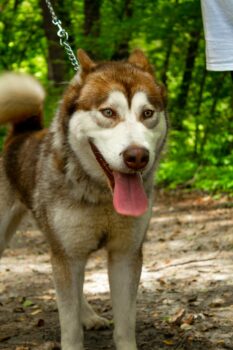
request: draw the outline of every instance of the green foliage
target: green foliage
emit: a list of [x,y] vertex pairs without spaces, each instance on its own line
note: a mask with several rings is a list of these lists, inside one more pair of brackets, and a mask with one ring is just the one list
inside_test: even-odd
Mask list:
[[64,87],[56,87],[56,88],[50,84],[48,84],[46,90],[49,91],[49,95],[48,93],[45,100],[44,117],[44,123],[46,127],[49,127],[50,124],[52,119],[55,114],[58,107],[59,100],[60,100],[63,93],[63,91]]
[[[233,141],[232,82],[228,73],[221,73],[205,72],[205,45],[202,27],[202,21],[200,3],[195,0],[123,0],[99,1],[99,15],[94,17],[90,33],[86,34],[85,0],[54,0],[53,4],[70,36],[72,47],[82,47],[90,52],[92,56],[98,59],[106,59],[126,57],[129,51],[135,47],[140,47],[146,52],[152,63],[156,68],[156,76],[166,84],[168,91],[168,109],[171,123],[171,127],[166,154],[162,159],[158,177],[159,185],[174,188],[178,186],[198,188],[214,191],[232,191],[233,187],[232,172],[233,162]],[[39,0],[4,0],[0,6],[0,71],[7,70],[16,70],[33,73],[49,90],[48,97],[46,101],[46,125],[48,125],[56,108],[58,95],[61,95],[61,88],[55,88],[48,80],[48,66],[52,64],[48,60],[48,50],[49,44],[42,26],[42,16]],[[69,63],[70,77],[73,73]],[[1,141],[5,131],[0,134]]]
[[46,60],[44,52],[46,43],[41,26],[41,15],[37,0],[30,0],[18,1],[10,0],[8,1],[3,1],[3,5],[0,5],[0,70],[17,70],[23,72],[30,72],[38,78],[44,80],[45,80],[47,67],[46,66]]

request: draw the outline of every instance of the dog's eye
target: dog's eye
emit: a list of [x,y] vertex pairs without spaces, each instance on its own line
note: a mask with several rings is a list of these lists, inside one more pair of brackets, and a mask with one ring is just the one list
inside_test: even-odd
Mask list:
[[110,108],[104,108],[106,109],[102,109],[101,112],[106,118],[111,118],[115,116],[115,112]]
[[144,119],[148,119],[152,117],[154,113],[154,111],[149,109],[145,110],[143,112],[143,117]]

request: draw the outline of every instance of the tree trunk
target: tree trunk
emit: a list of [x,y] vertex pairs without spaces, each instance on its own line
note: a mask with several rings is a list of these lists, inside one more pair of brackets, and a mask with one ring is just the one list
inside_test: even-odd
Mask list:
[[[167,86],[167,73],[169,66],[170,57],[171,57],[174,40],[176,36],[173,31],[171,32],[170,32],[168,37],[167,38],[166,43],[167,41],[167,49],[164,62],[163,67],[161,78],[165,86]],[[173,28],[176,22],[177,18],[177,15],[174,11],[174,15],[170,18],[169,28]],[[179,3],[179,0],[177,0],[175,2],[174,10],[175,12],[178,7]]]
[[[117,46],[115,51],[111,58],[114,60],[119,60],[123,59],[127,57],[129,53],[129,43],[131,36],[131,31],[129,30],[126,32],[122,33],[122,39],[118,46]],[[131,19],[133,14],[132,3],[134,2],[131,0],[125,0],[123,9],[118,19],[119,23],[121,23],[123,22]]]
[[84,3],[84,13],[85,17],[84,26],[84,35],[87,36],[91,35],[95,37],[99,36],[100,29],[99,22],[100,16],[101,0],[94,0],[96,1],[90,0],[85,0]]
[[66,72],[66,65],[64,57],[64,51],[59,42],[59,38],[57,36],[57,31],[55,27],[52,23],[51,15],[44,0],[40,0],[40,6],[42,11],[43,21],[43,26],[45,34],[47,39],[48,47],[48,56],[47,60],[48,68],[48,79],[54,82],[54,84],[59,84],[65,80]]
[[209,112],[210,118],[209,122],[206,126],[200,147],[200,158],[204,158],[202,156],[204,153],[204,151],[209,134],[212,130],[213,125],[215,117],[215,115],[217,104],[218,103],[221,90],[222,87],[225,79],[226,74],[224,73],[222,74],[220,73],[218,78],[215,83],[215,87],[213,93],[212,92],[213,98],[213,100],[212,105]]
[[172,51],[173,44],[174,40],[174,38],[172,35],[168,40],[168,45],[166,53],[164,62],[163,67],[161,78],[161,79],[165,86],[167,86],[167,72],[169,67],[169,63]]
[[[190,39],[187,52],[184,71],[181,85],[180,90],[180,92],[177,99],[177,106],[179,110],[184,110],[186,106],[188,93],[192,79],[192,72],[194,67],[195,61],[198,51],[198,47],[200,36],[200,32],[198,31],[194,31],[190,33]],[[177,130],[181,130],[183,129],[182,125],[182,121],[183,120],[179,119],[175,121],[175,125],[174,125]]]
[[100,32],[100,12],[102,1],[100,0],[93,1],[91,0],[84,0],[84,17],[85,15],[83,30],[85,38],[85,43],[84,47],[86,47],[89,54],[96,59],[98,59],[102,58],[101,53],[99,50],[98,45],[98,39]]
[[200,137],[199,130],[199,118],[200,110],[202,102],[203,93],[206,79],[207,73],[206,69],[204,67],[202,78],[200,83],[200,87],[197,101],[195,115],[195,134],[194,153],[194,157],[197,158],[198,154],[198,145]]

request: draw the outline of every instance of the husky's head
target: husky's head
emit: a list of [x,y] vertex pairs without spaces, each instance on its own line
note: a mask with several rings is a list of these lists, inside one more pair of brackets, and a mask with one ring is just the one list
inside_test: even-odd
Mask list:
[[80,73],[75,77],[71,84],[70,101],[70,107],[71,115],[68,126],[69,143],[86,172],[97,181],[108,183],[113,193],[113,203],[116,211],[123,215],[138,216],[143,214],[147,208],[147,200],[143,185],[143,179],[154,167],[167,133],[167,125],[165,113],[165,106],[164,89],[155,81],[151,67],[143,53],[139,50],[134,51],[126,62],[108,62],[97,64],[91,60],[83,50],[78,50],[78,57],[82,68]]

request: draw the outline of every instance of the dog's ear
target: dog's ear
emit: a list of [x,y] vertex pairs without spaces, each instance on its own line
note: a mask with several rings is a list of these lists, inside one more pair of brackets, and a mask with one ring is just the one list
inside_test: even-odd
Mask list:
[[153,75],[154,75],[154,72],[152,67],[149,61],[142,50],[138,49],[135,49],[131,54],[128,59],[128,62],[143,70],[148,72]]
[[78,49],[77,53],[77,57],[80,64],[83,72],[85,73],[89,73],[96,65],[96,64],[88,55],[83,49]]

